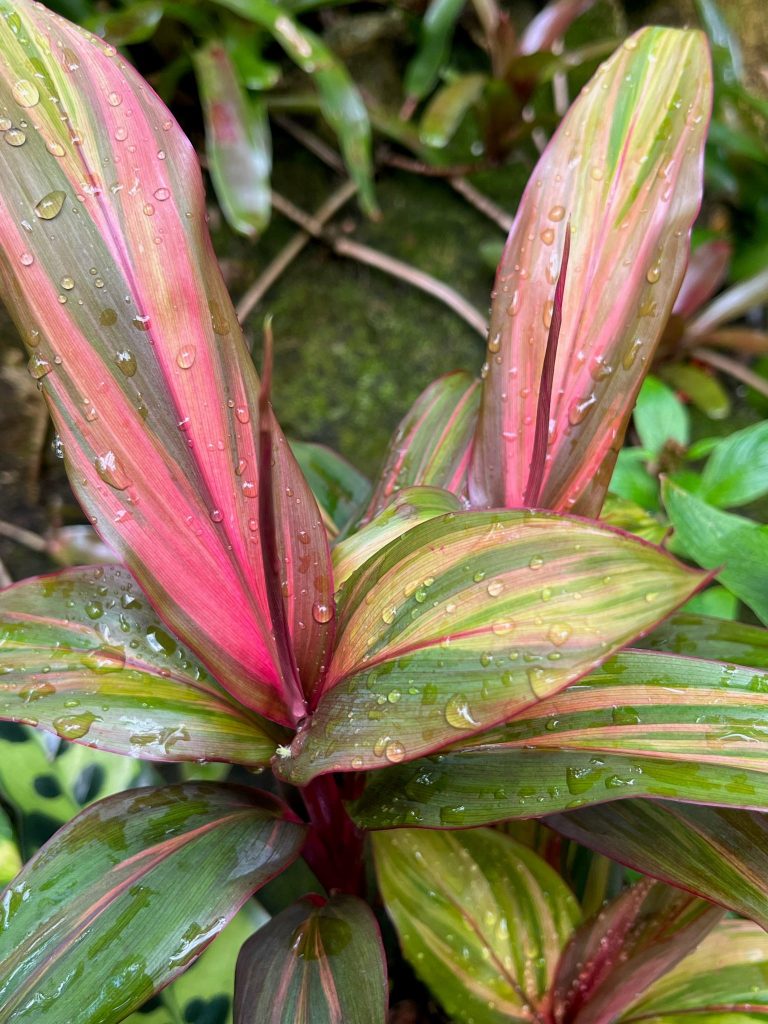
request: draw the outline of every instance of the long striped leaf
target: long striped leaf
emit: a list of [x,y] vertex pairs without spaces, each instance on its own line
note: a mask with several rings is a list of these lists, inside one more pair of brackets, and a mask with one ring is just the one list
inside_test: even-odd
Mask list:
[[701,578],[646,543],[594,524],[543,513],[512,512],[471,512],[445,515],[413,528],[369,561],[343,586],[339,601],[337,645],[327,678],[328,688],[307,728],[298,732],[291,754],[278,768],[286,778],[299,783],[326,771],[382,767],[420,756],[509,719],[570,684],[683,602],[701,584]]
[[243,947],[237,961],[234,1024],[347,1024],[385,1024],[388,999],[384,953],[377,923],[369,907],[355,896],[337,895],[328,900],[318,896],[309,896],[285,910],[253,935]]
[[[688,256],[690,228],[701,201],[703,147],[711,97],[711,82],[706,41],[699,32],[647,27],[634,35],[601,68],[573,105],[540,160],[524,193],[497,272],[489,333],[488,371],[470,472],[470,497],[476,507],[521,506],[532,471],[536,419],[545,415],[550,427],[539,505],[594,514],[599,510],[635,397],[682,280]],[[550,408],[540,408],[542,368],[567,226],[572,236]]]
[[304,828],[275,798],[253,789],[198,783],[130,791],[97,803],[69,823],[34,857],[0,897],[0,1020],[5,1024],[59,1024],[63,1021],[97,1024],[121,1020],[192,963],[249,896],[296,857],[304,835]]
[[768,810],[768,672],[665,653],[622,652],[581,682],[521,712],[507,725],[455,746],[438,756],[373,775],[354,812],[358,821],[369,828],[418,823],[427,826],[471,826],[512,818],[527,818],[636,795]]
[[113,566],[76,568],[19,583],[0,593],[0,647],[3,653],[0,674],[0,717],[46,729],[66,739],[141,758],[166,761],[225,761],[251,765],[266,765],[276,749],[275,730],[233,700],[210,676],[191,652],[164,629],[126,569]]
[[576,930],[560,960],[552,987],[551,1015],[555,1024],[611,1024],[655,981],[664,975],[696,947],[717,924],[723,915],[722,909],[687,893],[644,879],[621,894],[592,919]]
[[305,712],[285,706],[271,632],[257,522],[257,444],[253,418],[259,385],[208,239],[200,171],[189,143],[162,103],[110,46],[27,0],[0,10],[0,105],[4,138],[0,152],[0,277],[4,296],[31,352],[30,371],[39,381],[63,443],[68,470],[77,495],[103,539],[119,553],[170,626],[244,704],[284,723]]
[[367,513],[368,519],[384,508],[397,490],[409,486],[435,486],[458,494],[463,492],[480,398],[479,382],[466,372],[459,371],[437,379],[424,390],[400,423],[391,441],[385,463]]
[[537,854],[503,834],[487,829],[453,833],[406,829],[375,834],[373,842],[377,874],[384,903],[396,927],[404,954],[452,1018],[467,1024],[504,1024],[541,1019],[560,953],[579,918],[578,902],[560,877]]
[[595,806],[555,816],[546,820],[554,829],[588,847],[645,873],[678,886],[737,912],[768,929],[768,815],[745,810],[698,806],[651,800],[623,800],[610,806]]
[[650,649],[695,656],[768,670],[768,630],[747,624],[685,612],[681,612],[672,616],[641,641],[641,645]]

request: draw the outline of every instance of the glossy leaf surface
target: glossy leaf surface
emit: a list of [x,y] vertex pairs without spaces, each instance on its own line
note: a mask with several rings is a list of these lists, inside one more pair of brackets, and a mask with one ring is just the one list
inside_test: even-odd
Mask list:
[[125,792],[94,805],[68,824],[27,866],[3,894],[0,921],[0,1017],[4,1024],[74,1020],[87,1024],[121,1019],[188,966],[228,921],[249,895],[297,856],[305,830],[274,798],[252,789],[197,783]]
[[385,507],[394,492],[401,488],[414,485],[439,487],[457,494],[463,490],[480,398],[479,382],[463,371],[440,377],[426,388],[400,423],[391,442],[383,470],[368,511],[368,518]]
[[594,0],[551,0],[527,25],[521,36],[519,49],[522,54],[530,54],[549,49],[562,37],[575,19],[593,5]]
[[488,829],[455,833],[407,829],[375,834],[373,841],[377,874],[385,906],[396,927],[405,956],[455,1021],[494,1024],[535,1019],[545,1000],[554,975],[558,957],[580,916],[576,900],[561,878],[538,855],[505,835]]
[[229,224],[239,233],[252,237],[264,229],[269,221],[271,202],[270,176],[271,170],[271,144],[266,113],[262,105],[250,100],[240,84],[227,49],[221,42],[213,41],[195,54],[194,62],[205,118],[208,166],[222,210]]
[[298,783],[330,770],[371,768],[413,759],[508,719],[567,686],[668,613],[698,588],[702,579],[648,544],[585,521],[529,512],[479,512],[444,516],[415,527],[366,563],[343,587],[339,601],[338,640],[324,695],[307,727],[298,733],[290,756],[277,767],[285,778]]
[[649,375],[643,382],[633,412],[634,425],[642,445],[651,455],[658,457],[666,445],[672,444],[683,447],[688,444],[690,433],[690,419],[688,411],[683,403],[675,394],[673,390],[653,375]]
[[687,893],[645,878],[619,895],[594,918],[582,925],[574,934],[559,963],[552,988],[552,1017],[557,1024],[611,1024],[655,981],[663,976],[697,946],[724,916],[722,909]]
[[712,93],[706,41],[700,33],[648,27],[633,35],[598,72],[567,113],[533,173],[524,194],[497,273],[489,334],[488,370],[469,480],[471,501],[478,506],[519,506],[523,501],[532,462],[541,373],[567,225],[571,225],[572,239],[549,416],[551,428],[539,504],[545,507],[595,514],[600,507],[636,394],[682,280],[688,256],[688,234],[700,204],[702,151]]
[[662,623],[640,642],[643,647],[678,654],[690,655],[768,670],[768,630],[739,622],[731,622],[692,613],[679,612]]
[[651,800],[623,800],[610,806],[595,806],[552,817],[546,822],[558,831],[584,845],[629,866],[714,901],[768,928],[768,815],[745,810],[698,806]]
[[0,267],[3,295],[31,352],[30,371],[39,379],[63,444],[68,471],[76,493],[103,539],[120,554],[165,620],[242,702],[282,722],[292,719],[282,697],[268,614],[259,535],[248,524],[256,522],[256,439],[251,418],[259,385],[209,242],[200,173],[192,148],[165,107],[113,48],[28,0],[20,0],[0,22],[0,44],[6,59],[0,78],[0,109],[13,126],[1,150]]
[[357,820],[370,828],[412,823],[433,827],[472,826],[510,818],[524,818],[641,795],[689,801],[768,809],[768,763],[765,737],[768,718],[768,673],[687,657],[629,651],[620,653],[579,683],[523,711],[506,725],[454,746],[439,755],[374,775],[354,809]]
[[0,678],[0,718],[36,725],[62,737],[116,752],[153,760],[222,760],[250,765],[267,764],[277,743],[258,718],[233,701],[211,677],[190,651],[165,630],[127,570],[114,566],[75,568],[20,583],[0,592],[0,645],[2,649],[2,674]]
[[353,896],[339,895],[327,900],[319,896],[308,896],[285,910],[257,932],[242,948],[237,965],[234,1023],[242,1024],[385,1024],[388,999],[384,953],[377,923],[367,904]]

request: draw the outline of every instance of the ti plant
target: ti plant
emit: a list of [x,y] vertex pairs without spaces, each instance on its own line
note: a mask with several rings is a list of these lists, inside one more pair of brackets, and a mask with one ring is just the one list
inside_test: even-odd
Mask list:
[[[698,210],[710,88],[708,50],[701,34],[650,28],[630,37],[578,97],[542,158],[523,197],[498,271],[483,383],[455,373],[434,383],[403,422],[368,510],[339,533],[314,495],[271,410],[269,357],[260,384],[220,276],[206,229],[202,181],[192,149],[166,108],[112,47],[29,0],[0,3],[0,266],[3,294],[29,349],[29,367],[50,407],[73,487],[90,521],[121,564],[72,568],[11,586],[0,595],[0,717],[101,749],[161,762],[222,762],[242,766],[239,784],[192,781],[130,790],[95,802],[69,823],[23,868],[0,897],[0,1023],[122,1021],[189,966],[255,891],[289,866],[295,900],[244,943],[237,967],[234,1013],[238,1024],[272,1021],[382,1023],[387,1011],[386,967],[374,909],[382,898],[412,964],[458,1021],[612,1021],[728,1007],[756,1013],[755,979],[765,974],[766,942],[751,924],[729,922],[692,952],[726,907],[766,925],[766,644],[763,630],[682,614],[658,626],[711,578],[598,517],[632,406],[685,272],[691,226]],[[536,853],[489,824],[540,817],[561,834],[696,895],[642,882],[585,925],[573,895]],[[317,452],[326,475],[344,464]]]

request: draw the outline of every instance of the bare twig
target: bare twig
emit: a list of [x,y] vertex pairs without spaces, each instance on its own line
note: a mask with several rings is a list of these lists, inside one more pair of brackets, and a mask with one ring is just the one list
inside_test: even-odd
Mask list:
[[0,560],[0,588],[4,588],[10,586],[14,581],[1,558]]
[[691,353],[694,358],[726,373],[757,391],[768,398],[768,381],[736,360],[717,352],[702,348],[696,348]]
[[322,161],[340,173],[345,171],[344,163],[340,155],[329,145],[313,132],[307,129],[286,115],[273,115],[273,120],[297,141]]
[[46,552],[48,549],[48,543],[44,538],[30,531],[5,521],[0,521],[0,535],[16,542],[32,550],[39,552]]
[[451,177],[450,182],[453,189],[480,212],[495,223],[505,232],[509,232],[513,223],[514,218],[501,207],[474,186],[465,177]]

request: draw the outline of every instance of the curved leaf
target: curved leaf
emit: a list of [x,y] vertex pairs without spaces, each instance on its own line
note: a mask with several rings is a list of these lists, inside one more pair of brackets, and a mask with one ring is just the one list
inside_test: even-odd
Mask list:
[[446,147],[454,136],[466,114],[479,101],[488,80],[486,75],[478,73],[459,75],[443,85],[432,98],[422,116],[419,129],[420,140],[424,145],[440,148]]
[[252,418],[259,385],[209,242],[200,172],[190,145],[162,103],[110,46],[28,0],[19,0],[12,16],[0,17],[0,46],[6,59],[0,72],[0,106],[13,125],[0,152],[0,275],[4,296],[31,352],[30,366],[51,408],[74,489],[100,535],[123,559],[170,626],[243,703],[285,724],[304,710],[285,707],[271,632],[256,515],[256,440]]
[[6,1024],[76,1021],[80,1024],[99,1024],[120,1020],[188,966],[235,913],[244,900],[297,856],[305,829],[273,796],[249,788],[197,783],[125,792],[94,805],[69,823],[28,864],[0,898],[0,1021]]
[[678,612],[656,628],[640,642],[643,647],[678,654],[692,655],[762,669],[768,669],[768,630],[747,624],[685,612]]
[[413,528],[365,564],[343,587],[339,600],[337,645],[327,679],[328,689],[305,728],[298,733],[290,756],[277,767],[285,779],[301,783],[319,773],[335,770],[373,768],[412,759],[510,718],[567,686],[668,613],[699,587],[701,578],[646,543],[595,524],[544,513],[514,512],[445,515]]
[[704,467],[701,478],[700,496],[711,504],[723,507],[731,507],[743,505],[755,500],[768,492],[768,421],[763,421],[732,433],[717,444]]
[[535,1019],[545,1003],[560,953],[579,918],[578,902],[559,876],[537,854],[503,834],[487,829],[453,833],[406,829],[375,834],[373,840],[376,868],[383,901],[396,927],[405,956],[454,1020],[479,1024],[498,1024]]
[[127,570],[115,566],[72,568],[20,583],[0,592],[0,646],[3,652],[0,673],[0,717],[48,729],[62,738],[149,760],[205,760],[257,765],[268,763],[277,741],[255,716],[233,701],[186,648],[164,629]]
[[508,724],[451,748],[438,756],[376,774],[355,806],[355,818],[367,828],[418,823],[429,827],[470,826],[511,818],[528,818],[583,805],[604,803],[632,795],[768,809],[768,673],[670,654],[622,652],[581,682],[521,712]]
[[384,953],[377,923],[369,907],[355,896],[337,895],[328,900],[318,896],[307,896],[275,917],[245,943],[237,959],[234,1024],[342,1024],[385,1024],[388,999]]
[[732,254],[732,245],[723,239],[713,239],[703,243],[691,252],[689,263],[673,308],[673,314],[687,319],[716,293],[725,281]]
[[520,38],[519,51],[524,55],[550,50],[557,41],[562,38],[574,20],[591,7],[595,0],[552,0],[527,25]]
[[516,507],[522,504],[532,464],[543,362],[567,225],[571,225],[572,239],[550,408],[543,411],[551,423],[540,504],[557,510],[599,511],[636,394],[682,280],[688,256],[688,235],[701,200],[703,147],[711,97],[711,80],[706,42],[701,33],[649,27],[630,37],[581,93],[542,156],[524,193],[497,273],[489,334],[489,364],[469,478],[472,505]]
[[701,337],[708,334],[726,322],[737,319],[756,306],[765,302],[768,297],[768,267],[748,279],[739,282],[723,292],[715,299],[688,325],[686,333],[691,337]]
[[448,58],[452,39],[456,24],[465,5],[465,0],[431,0],[425,14],[420,23],[420,44],[417,52],[408,65],[405,73],[404,86],[406,95],[416,100],[421,100],[433,89]]
[[460,371],[439,378],[430,384],[418,398],[398,426],[390,445],[386,460],[368,510],[367,519],[382,510],[396,491],[404,487],[417,485],[439,487],[457,494],[463,490],[476,422],[480,396],[479,381],[466,372]]
[[656,376],[650,375],[644,379],[633,412],[634,425],[642,446],[651,456],[658,457],[666,445],[671,442],[682,447],[688,445],[690,433],[690,417],[687,408],[670,387],[663,383]]
[[334,535],[347,524],[355,512],[359,511],[370,494],[370,483],[355,467],[340,455],[324,445],[291,440],[290,444],[294,455],[315,496],[329,532]]
[[2,809],[0,809],[0,884],[6,885],[11,881],[21,868],[22,864],[20,855],[11,821]]

